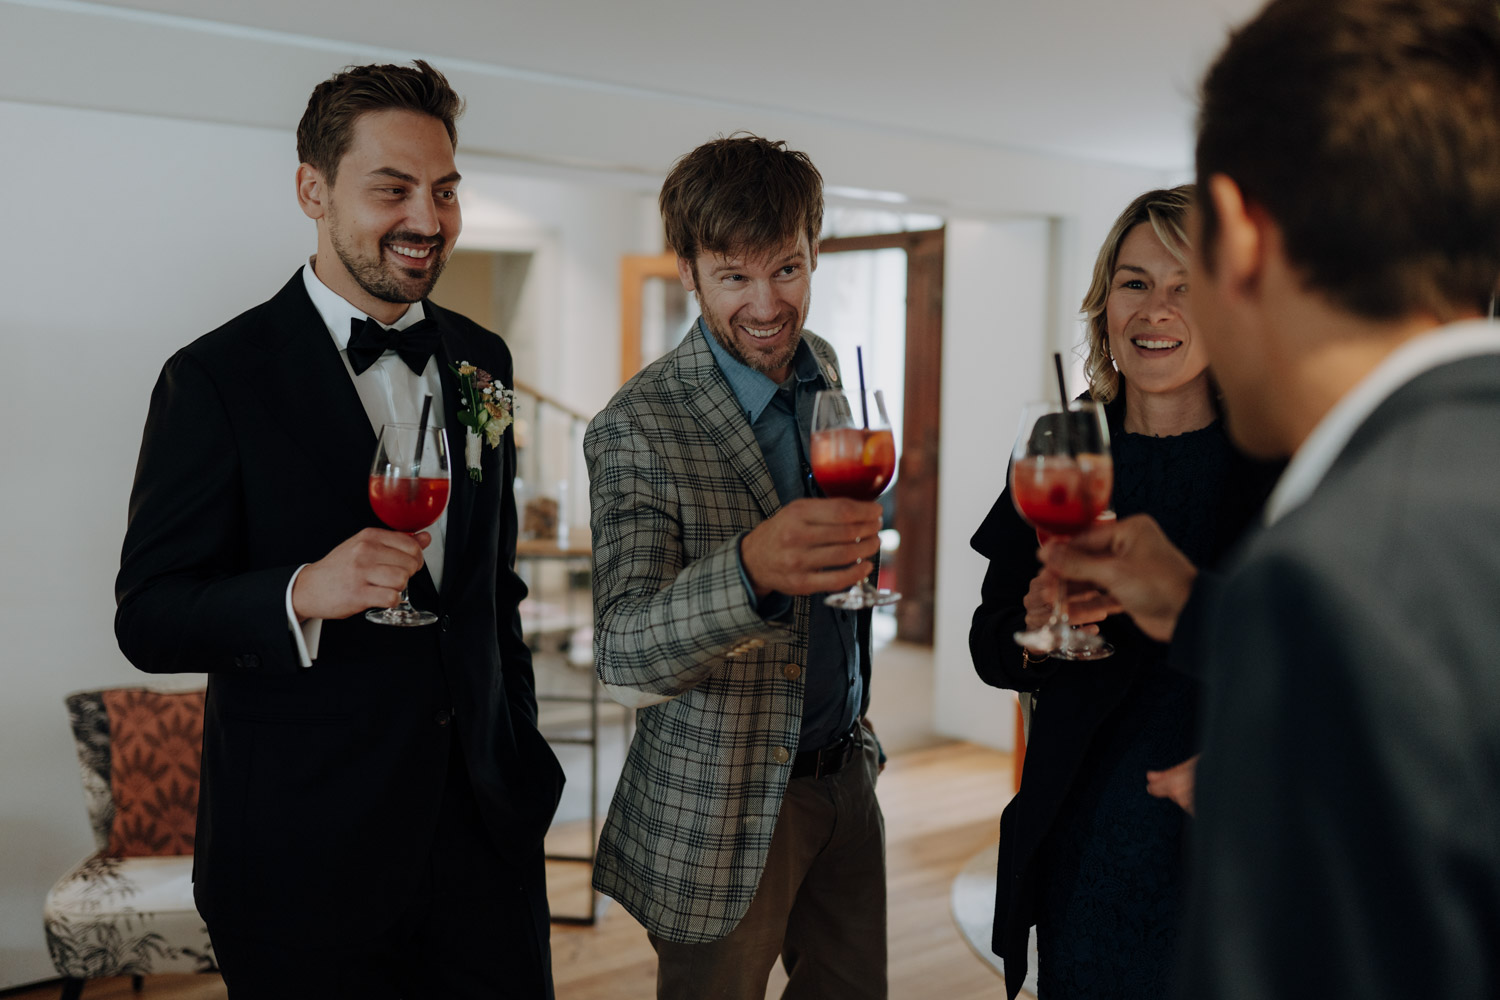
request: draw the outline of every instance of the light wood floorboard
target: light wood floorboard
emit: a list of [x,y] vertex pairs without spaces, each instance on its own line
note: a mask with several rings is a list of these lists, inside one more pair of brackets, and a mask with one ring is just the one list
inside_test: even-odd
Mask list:
[[[967,946],[953,921],[948,897],[954,877],[973,855],[996,844],[1000,811],[1011,794],[1010,755],[963,743],[948,743],[895,755],[877,785],[887,823],[891,1000],[998,1000],[1004,996],[1002,979]],[[552,935],[554,974],[559,1000],[647,1000],[654,996],[655,956],[639,923],[610,901],[594,927],[555,926]],[[86,1000],[224,1000],[226,993],[217,976],[148,976],[143,994],[133,994],[128,978],[90,982],[83,992]],[[588,904],[582,865],[549,865],[554,909],[578,912]],[[17,994],[13,1000],[55,1000],[58,988],[51,986]],[[786,979],[778,964],[768,988],[768,997],[778,997]],[[567,848],[570,831],[560,831],[550,849]]]

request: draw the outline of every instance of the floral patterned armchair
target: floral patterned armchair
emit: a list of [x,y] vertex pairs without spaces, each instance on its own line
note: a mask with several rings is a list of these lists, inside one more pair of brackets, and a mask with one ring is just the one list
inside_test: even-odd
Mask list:
[[[175,740],[181,758],[184,741],[197,740],[197,752],[201,754],[202,691],[168,693],[128,688],[76,693],[65,698],[77,748],[96,850],[55,883],[44,903],[44,925],[51,958],[64,979],[63,1000],[77,1000],[86,979],[132,975],[139,989],[141,976],[154,973],[211,972],[217,970],[207,930],[193,903],[191,853],[171,853],[191,846],[191,826],[177,816],[178,833],[152,838],[152,817],[191,809],[196,802],[196,759],[175,769],[185,774],[166,775],[173,768],[154,755]],[[148,800],[133,803],[147,819],[117,817],[117,793],[122,788],[113,762],[111,708],[115,708],[115,742],[139,744],[130,750],[129,766],[162,785]],[[118,736],[125,707],[149,725],[133,724],[130,741]],[[122,847],[122,835],[132,838],[137,847]],[[196,712],[196,728],[172,719],[193,721]],[[123,856],[147,851],[160,856]],[[132,789],[131,796],[142,799],[139,789]]]

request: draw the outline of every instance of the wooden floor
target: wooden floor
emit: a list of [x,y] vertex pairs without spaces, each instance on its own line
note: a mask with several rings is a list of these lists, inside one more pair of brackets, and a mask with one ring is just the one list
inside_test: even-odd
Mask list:
[[[953,878],[973,855],[997,842],[999,813],[1011,794],[1010,755],[961,743],[950,743],[894,756],[877,787],[886,818],[888,850],[890,983],[892,1000],[995,1000],[1004,996],[1002,979],[967,946],[952,920],[949,898]],[[608,903],[595,927],[554,926],[552,937],[554,975],[558,1000],[647,1000],[654,996],[655,957],[642,928],[616,904]],[[216,976],[164,976],[147,978],[144,995],[132,994],[128,979],[94,981],[84,989],[84,1000],[223,1000],[226,991]],[[586,903],[579,871],[564,865],[549,869],[555,910],[576,910]],[[58,992],[55,986],[18,994],[12,1000],[54,1000]],[[777,998],[786,979],[777,965],[767,995]]]

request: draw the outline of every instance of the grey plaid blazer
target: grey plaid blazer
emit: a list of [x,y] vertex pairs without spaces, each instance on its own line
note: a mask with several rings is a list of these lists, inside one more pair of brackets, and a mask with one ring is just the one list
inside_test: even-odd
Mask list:
[[[676,943],[702,943],[725,937],[744,916],[761,876],[801,729],[810,598],[795,598],[791,628],[770,625],[757,614],[740,576],[739,538],[781,506],[755,436],[700,330],[695,327],[679,347],[635,376],[591,422],[583,443],[590,477],[596,665],[599,676],[615,699],[641,710],[596,856],[593,885],[619,902],[653,934]],[[836,357],[826,341],[803,331],[829,385],[840,387]],[[859,615],[861,662],[867,708],[869,685],[869,611]]]

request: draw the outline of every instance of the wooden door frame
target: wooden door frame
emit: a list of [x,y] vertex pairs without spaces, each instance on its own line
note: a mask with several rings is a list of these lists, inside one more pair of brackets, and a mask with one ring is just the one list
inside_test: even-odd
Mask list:
[[820,253],[890,249],[901,249],[907,253],[906,338],[903,427],[899,475],[896,482],[894,526],[902,539],[894,558],[895,578],[904,598],[896,605],[897,639],[930,646],[934,635],[940,422],[941,363],[945,229],[827,239],[820,241]]
[[621,316],[621,385],[632,377],[642,368],[642,291],[646,280],[654,278],[680,282],[675,253],[667,252],[653,255],[623,255],[621,259],[620,286]]

